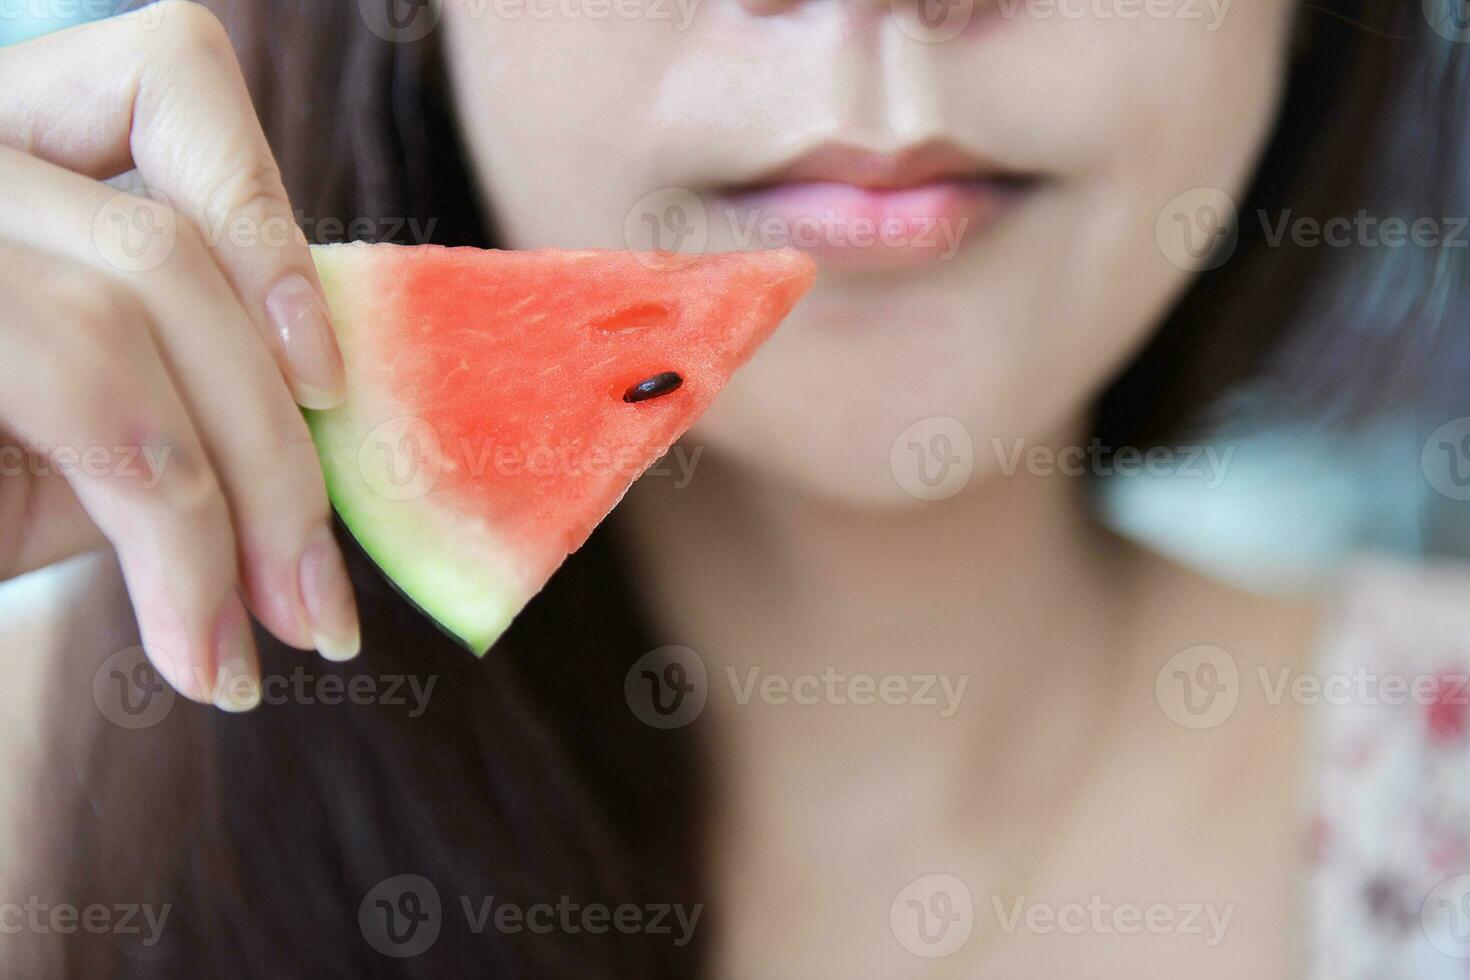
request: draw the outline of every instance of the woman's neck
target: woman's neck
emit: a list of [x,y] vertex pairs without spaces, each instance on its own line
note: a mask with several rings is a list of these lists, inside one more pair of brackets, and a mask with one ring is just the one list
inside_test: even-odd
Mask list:
[[[898,954],[885,936],[851,936],[842,945],[812,945],[810,937],[840,934],[841,924],[873,921],[906,881],[939,870],[958,875],[975,891],[977,960],[1032,964],[1036,950],[996,934],[990,902],[1030,895],[1184,894],[1201,873],[1242,904],[1236,930],[1253,939],[1235,947],[1226,975],[1262,975],[1251,955],[1285,962],[1296,826],[1286,815],[1298,808],[1300,711],[1244,697],[1231,722],[1203,738],[1173,721],[1157,699],[1156,677],[1173,653],[1196,644],[1219,644],[1235,655],[1244,678],[1259,668],[1306,666],[1315,629],[1314,611],[1231,590],[1127,545],[1092,524],[1076,479],[996,475],[947,501],[886,511],[858,511],[816,501],[708,457],[688,487],[655,478],[638,486],[618,515],[661,643],[692,647],[705,664],[709,699],[697,720],[708,754],[710,870],[723,926],[720,957],[731,975],[857,973]],[[1180,975],[1183,961],[1164,960],[1156,975]],[[1057,976],[1076,966],[1068,960],[1036,971]],[[1137,829],[1121,849],[1117,827]]]
[[[922,752],[931,776],[949,783],[960,765],[972,776],[997,777],[1032,768],[1083,738],[1104,706],[1098,695],[1117,672],[1117,643],[1135,553],[1092,523],[1076,478],[994,474],[949,500],[865,511],[811,498],[706,454],[694,479],[682,488],[656,478],[641,482],[618,513],[662,643],[691,647],[704,659],[710,688],[707,712],[717,746],[746,753],[820,735],[820,750],[872,761],[874,748],[904,744]],[[984,752],[986,745],[1005,745],[1005,752]]]

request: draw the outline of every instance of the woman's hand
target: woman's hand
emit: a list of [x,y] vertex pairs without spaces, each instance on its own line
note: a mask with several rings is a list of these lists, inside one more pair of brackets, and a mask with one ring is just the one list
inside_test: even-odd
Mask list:
[[[0,50],[0,580],[110,542],[119,558],[149,657],[174,688],[194,699],[241,711],[259,701],[259,669],[245,604],[281,641],[343,660],[358,652],[358,621],[313,446],[297,405],[328,408],[342,398],[343,368],[312,263],[223,28],[207,9],[182,0],[165,3]],[[151,196],[124,194],[100,181],[136,168]]]

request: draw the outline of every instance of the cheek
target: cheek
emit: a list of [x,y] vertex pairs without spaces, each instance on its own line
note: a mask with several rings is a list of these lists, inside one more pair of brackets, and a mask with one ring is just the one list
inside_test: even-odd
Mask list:
[[[852,82],[866,70],[841,17],[833,17],[823,4],[804,2],[784,17],[751,17],[733,0],[445,0],[445,45],[449,71],[471,157],[507,246],[629,247],[628,222],[640,219],[640,204],[657,192],[749,178],[752,161],[785,162],[794,128],[820,121],[840,130],[833,108],[850,100]],[[476,15],[477,8],[498,2],[602,9],[600,2],[633,12],[607,16],[501,17]]]
[[[622,247],[622,218],[638,195],[629,190],[660,152],[659,140],[651,133],[649,107],[658,90],[674,37],[665,24],[643,20],[535,15],[497,16],[477,13],[495,0],[445,0],[445,52],[462,128],[485,197],[508,247]],[[530,9],[555,9],[560,0],[525,0]]]

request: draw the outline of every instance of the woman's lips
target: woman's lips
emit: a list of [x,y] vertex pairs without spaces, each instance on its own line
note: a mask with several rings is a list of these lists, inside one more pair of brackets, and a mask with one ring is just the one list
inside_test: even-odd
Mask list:
[[1020,186],[995,179],[936,179],[911,186],[876,188],[835,181],[805,181],[769,184],[723,194],[715,204],[714,213],[725,222],[741,248],[793,246],[811,252],[824,264],[839,267],[866,268],[900,267],[946,261],[958,255],[966,242],[994,223],[1017,197]]
[[807,250],[828,266],[862,268],[901,267],[947,261],[959,254],[964,245],[999,220],[1034,182],[1032,178],[1011,174],[951,142],[936,139],[892,153],[879,153],[840,143],[823,143],[752,183],[725,189],[714,201],[715,216],[725,222],[740,248],[793,246]]

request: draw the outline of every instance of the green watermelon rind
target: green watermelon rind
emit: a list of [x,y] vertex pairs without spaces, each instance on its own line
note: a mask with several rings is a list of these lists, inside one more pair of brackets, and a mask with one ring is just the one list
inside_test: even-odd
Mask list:
[[452,570],[446,566],[443,555],[454,552],[451,543],[436,547],[427,539],[434,536],[432,516],[411,502],[391,501],[376,494],[357,471],[357,429],[343,425],[329,413],[308,412],[308,423],[321,452],[327,494],[342,521],[364,551],[404,596],[476,655],[483,655],[505,630],[523,604],[522,593],[484,565],[464,565]]

